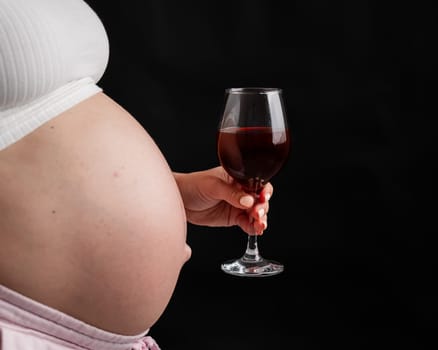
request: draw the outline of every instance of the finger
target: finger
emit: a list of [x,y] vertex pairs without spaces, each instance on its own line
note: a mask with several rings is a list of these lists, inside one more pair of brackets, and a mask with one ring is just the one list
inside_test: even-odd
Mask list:
[[273,191],[273,187],[271,183],[269,181],[268,183],[264,185],[263,189],[260,194],[259,199],[260,202],[267,202],[272,197]]
[[236,224],[245,232],[250,235],[262,235],[265,230],[266,230],[267,226],[267,216],[265,215],[259,220],[255,220],[247,215],[243,214],[242,214],[237,217],[236,218]]
[[233,184],[225,182],[226,181],[219,180],[215,185],[210,188],[211,196],[216,199],[225,201],[234,207],[241,209],[249,209],[254,205],[256,201],[254,196],[248,193],[243,191],[237,184]]
[[253,210],[252,210],[250,215],[256,220],[260,220],[268,213],[269,209],[269,202],[264,202],[262,203],[258,203],[255,205]]
[[[217,199],[224,200],[233,206],[242,209],[248,209],[252,207],[256,202],[267,202],[272,197],[273,191],[273,187],[270,182],[266,183],[263,188],[256,201],[256,196],[250,194],[246,192],[242,191],[241,186],[236,184],[232,177],[226,172],[222,166],[219,166],[214,169],[217,173],[217,178],[221,180],[216,186],[212,186],[213,190],[213,196]],[[234,188],[231,194],[230,192],[230,188]]]
[[250,235],[254,235],[257,234],[257,230],[254,225],[254,220],[244,213],[242,213],[242,214],[236,217],[236,224],[246,233]]
[[[238,191],[241,193],[236,193],[236,200],[238,197],[238,203],[240,208],[244,209],[246,208],[250,208],[254,205],[255,201],[255,198],[252,196],[244,192]],[[231,202],[230,200],[229,203],[235,206],[239,206],[235,204],[237,203],[233,203],[234,198],[231,198]]]
[[259,220],[254,220],[253,224],[255,233],[258,235],[262,235],[265,230],[266,230],[267,226],[267,216],[265,215],[264,217]]

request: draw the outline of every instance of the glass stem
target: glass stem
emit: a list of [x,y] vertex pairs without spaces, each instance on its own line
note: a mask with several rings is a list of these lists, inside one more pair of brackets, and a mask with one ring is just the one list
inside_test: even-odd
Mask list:
[[248,240],[246,250],[242,258],[242,260],[249,262],[257,262],[261,260],[262,260],[262,258],[259,253],[257,242],[257,235],[248,235]]

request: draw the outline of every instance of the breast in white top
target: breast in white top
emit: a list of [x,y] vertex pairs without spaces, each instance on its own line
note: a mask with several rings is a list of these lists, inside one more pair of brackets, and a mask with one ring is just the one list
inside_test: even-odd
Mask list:
[[[46,103],[47,107],[53,104],[53,92],[60,90],[70,91],[62,87],[85,78],[96,84],[102,76],[108,63],[109,51],[108,39],[102,23],[94,11],[82,0],[0,0],[0,143],[3,138],[1,149],[23,136],[42,123],[62,112],[58,110],[48,113],[44,111],[46,95],[52,99]],[[67,108],[72,104],[78,103],[77,98],[71,104],[64,102],[70,98],[57,92],[55,95],[64,100],[63,105]],[[88,93],[79,94],[84,98],[99,90],[86,86]],[[32,105],[38,102],[38,112]],[[19,121],[13,116],[20,114]],[[29,123],[27,119],[37,119]]]

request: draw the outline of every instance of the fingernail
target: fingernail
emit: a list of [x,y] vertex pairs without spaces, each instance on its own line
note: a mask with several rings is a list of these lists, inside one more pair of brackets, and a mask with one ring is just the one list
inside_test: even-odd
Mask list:
[[259,235],[263,235],[263,234],[267,227],[267,223],[266,221],[262,221],[261,224],[261,230],[259,231]]
[[264,208],[260,208],[257,213],[258,213],[258,217],[261,218],[262,218],[265,213],[265,212]]
[[250,195],[246,195],[241,197],[239,202],[240,202],[241,205],[246,207],[250,207],[252,206],[254,201],[253,197],[249,196]]
[[271,198],[271,194],[269,193],[268,192],[265,196],[265,200],[267,201]]

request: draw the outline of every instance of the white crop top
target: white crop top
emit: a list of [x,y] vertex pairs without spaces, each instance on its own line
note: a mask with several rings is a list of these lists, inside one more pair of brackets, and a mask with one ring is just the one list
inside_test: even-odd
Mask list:
[[102,90],[97,84],[106,69],[109,56],[109,45],[107,36],[102,23],[94,11],[82,0],[0,0],[0,151],[31,132],[46,122],[85,99]]

